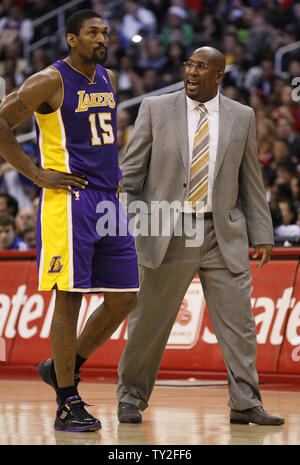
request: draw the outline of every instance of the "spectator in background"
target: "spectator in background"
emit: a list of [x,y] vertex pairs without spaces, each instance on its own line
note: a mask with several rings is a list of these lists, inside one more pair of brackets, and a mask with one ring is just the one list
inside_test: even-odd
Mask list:
[[238,88],[233,86],[227,86],[222,89],[221,93],[227,97],[237,101],[241,103],[245,103],[243,102],[242,101],[242,97],[240,92]]
[[290,119],[293,123],[293,127],[294,131],[299,132],[300,130],[300,109],[299,102],[293,101],[292,93],[293,89],[290,85],[285,85],[282,90],[281,93],[280,103],[277,108],[274,109],[273,116],[274,121],[277,123],[279,122],[280,118],[285,117]]
[[270,201],[269,204],[270,211],[272,219],[273,227],[276,228],[282,225],[282,215],[281,210],[277,202],[275,201]]
[[36,232],[35,228],[28,226],[24,228],[21,234],[21,237],[28,245],[30,249],[35,249],[36,247]]
[[137,71],[133,58],[129,54],[124,54],[120,60],[120,66],[119,71],[117,75],[117,84],[119,93],[124,91],[128,92],[128,95],[132,97],[142,95],[143,91],[143,87],[142,80],[140,76]]
[[233,51],[237,45],[237,41],[236,34],[231,32],[230,32],[223,34],[222,41],[222,49],[224,54],[226,58],[226,65],[228,66],[233,64],[234,60]]
[[107,58],[105,66],[116,71],[116,73],[119,68],[119,63],[121,56],[123,56],[128,47],[128,42],[121,29],[121,23],[119,19],[118,15],[114,14],[111,12],[108,16],[107,22],[109,26],[110,46],[107,51]]
[[35,225],[36,223],[37,215],[39,204],[39,197],[35,197],[33,200],[32,207],[34,212],[35,220]]
[[147,93],[152,92],[163,87],[164,85],[160,78],[160,74],[159,73],[156,69],[148,68],[143,71],[142,79],[143,87],[143,94]]
[[[34,0],[30,6],[30,18],[33,20],[37,19],[48,13],[52,10],[56,8],[55,1],[51,0]],[[34,29],[34,36],[33,40],[35,41],[39,40],[44,37],[48,36],[55,33],[57,28],[57,19],[54,17],[38,25]]]
[[[257,126],[258,125],[260,124],[260,120],[267,119],[271,119],[272,121],[271,114],[271,110],[266,104],[265,106],[261,106],[256,108],[255,110]],[[275,132],[276,134],[276,131]]]
[[4,193],[0,193],[0,213],[5,213],[13,217],[14,218],[17,216],[18,212],[18,203],[15,198],[8,194]]
[[[272,29],[269,24],[265,19],[263,15],[259,12],[255,13],[253,9],[252,9],[250,21],[248,23],[250,27],[247,32],[246,39],[246,47],[247,51],[250,55],[254,57],[258,57],[267,52],[272,41]],[[262,63],[262,69],[264,66]],[[263,76],[264,74],[264,68],[263,70]]]
[[30,65],[26,68],[26,77],[30,76],[30,75],[43,70],[44,69],[49,65],[51,61],[47,59],[47,55],[45,51],[42,49],[37,49],[32,52]]
[[24,18],[24,13],[21,8],[17,5],[12,4],[9,9],[8,15],[3,17],[0,21],[0,51],[2,55],[8,46],[15,45],[19,48],[19,52],[21,53],[21,47],[24,42],[29,43],[33,35],[32,21],[28,18]]
[[[205,15],[200,15],[199,19],[195,22],[193,30],[193,40],[192,44],[188,43],[186,47],[187,57],[195,49],[204,46],[209,46],[217,48],[219,47],[221,34],[221,29],[218,23],[216,16],[211,14],[203,14]],[[189,34],[191,35],[191,31]]]
[[299,60],[295,59],[293,59],[289,62],[288,66],[289,80],[292,81],[294,77],[295,78],[299,78],[300,74],[300,64]]
[[282,78],[276,77],[275,78],[273,82],[273,88],[271,93],[268,97],[268,103],[271,108],[276,107],[280,104],[282,89],[285,87],[286,83]]
[[16,86],[20,86],[24,80],[25,74],[24,70],[17,69],[17,60],[13,58],[9,58],[4,60],[0,63],[0,71],[1,75],[7,77],[9,76],[13,81],[12,90],[8,89],[6,85],[6,93],[9,94]]
[[143,70],[151,68],[159,71],[166,65],[167,61],[167,57],[164,53],[161,43],[158,37],[150,37],[143,41],[142,42],[143,45],[140,48],[141,54],[141,58],[136,65]]
[[270,118],[271,118],[271,112],[267,106],[267,102],[265,98],[260,91],[254,91],[250,93],[249,98],[249,103],[255,112],[257,118],[258,111],[263,108],[267,110],[265,117]]
[[299,240],[300,236],[300,226],[296,224],[297,218],[297,211],[293,212],[295,213],[294,220],[292,224],[283,224],[283,216],[282,211],[288,210],[290,203],[288,202],[281,202],[281,207],[275,202],[270,202],[270,210],[274,229],[274,233],[275,243],[281,243],[284,241],[289,241],[282,245],[291,246],[292,244],[292,240]]
[[293,176],[291,179],[289,184],[291,189],[292,196],[292,200],[297,209],[297,212],[300,208],[300,178],[296,176]]
[[140,2],[135,0],[125,0],[124,7],[126,12],[123,18],[121,31],[129,42],[132,38],[132,37],[140,33],[147,35],[150,33],[156,33],[157,23],[155,15],[149,10],[140,5]]
[[297,214],[297,210],[294,205],[292,201],[279,201],[279,206],[281,210],[282,217],[282,221],[283,225],[289,225],[296,224]]
[[260,61],[261,71],[261,75],[254,85],[254,91],[260,91],[263,96],[268,99],[272,93],[275,81],[277,77],[274,68],[274,61],[273,57],[265,57]]
[[18,203],[19,208],[24,208],[32,206],[32,200],[35,195],[37,191],[36,186],[31,181],[25,180],[24,176],[20,175],[16,169],[11,166],[8,162],[3,162],[0,166],[0,178],[2,189],[16,199]]
[[296,135],[293,126],[293,120],[288,117],[281,117],[277,123],[276,129],[278,136],[282,137],[288,143],[292,161],[298,164],[300,161],[300,137]]
[[295,27],[298,33],[298,37],[297,40],[299,40],[300,38],[300,4],[299,0],[295,0],[291,8],[291,19],[292,23]]
[[224,77],[223,86],[233,86],[243,90],[244,86],[244,81],[246,73],[250,66],[250,64],[247,59],[245,49],[243,45],[235,41],[234,46],[232,50],[232,62],[229,68]]
[[293,164],[289,161],[288,160],[284,160],[277,164],[276,175],[274,182],[276,184],[285,184],[289,185],[291,180],[295,175],[295,168]]
[[275,172],[278,166],[281,162],[290,161],[290,157],[289,146],[286,140],[282,138],[276,137],[275,137],[272,143],[272,158],[270,164],[270,165]]
[[11,5],[11,0],[2,0],[0,3],[0,18],[2,18],[8,16],[10,7]]
[[[15,83],[14,88],[17,82],[22,83],[26,74],[26,70],[28,67],[28,63],[25,58],[19,55],[19,48],[17,44],[13,43],[5,48],[3,52],[3,60],[0,64],[0,71],[3,76],[5,74],[10,76],[14,79]],[[10,64],[6,64],[6,61],[12,62]],[[7,95],[9,92],[7,89],[6,91]]]
[[269,192],[269,201],[272,202],[279,204],[279,201],[291,201],[292,197],[292,194],[290,186],[286,184],[273,184]]
[[36,217],[34,211],[32,207],[28,208],[26,208],[20,209],[16,217],[16,229],[17,233],[21,235],[25,229],[29,227],[31,228],[35,228],[36,224]]
[[28,250],[29,248],[28,244],[18,236],[16,235],[15,230],[15,223],[13,217],[5,213],[0,213],[0,250]]
[[187,11],[183,8],[179,6],[173,6],[168,9],[167,24],[162,30],[160,35],[162,44],[165,52],[166,52],[171,42],[175,40],[180,37],[182,39],[182,43],[185,47],[191,45],[194,40],[194,31],[193,27],[189,24],[188,15]]
[[186,60],[186,56],[185,47],[181,43],[176,41],[170,44],[167,51],[166,55],[167,61],[163,69],[162,70],[162,74],[161,78],[165,85],[169,85],[183,80],[184,68],[182,63]]
[[154,14],[156,18],[157,22],[157,26],[158,30],[161,30],[165,21],[165,19],[169,5],[170,1],[168,0],[148,0],[147,2],[147,6]]
[[263,165],[269,165],[272,157],[272,147],[275,135],[275,124],[271,119],[265,118],[257,122],[257,139],[258,157],[260,161],[261,161]]
[[123,159],[124,153],[124,152],[128,139],[131,129],[130,120],[131,122],[131,116],[129,111],[125,109],[123,110],[119,110],[117,113],[117,127],[118,149],[119,159],[119,163],[120,165]]
[[122,48],[120,39],[118,35],[114,32],[110,33],[110,44],[113,46],[108,49],[107,55],[106,66],[111,69],[115,70],[116,74],[119,68],[119,64],[120,58],[124,53],[124,49]]
[[16,87],[16,83],[12,75],[4,75],[3,77],[5,81],[5,86],[7,94],[13,92]]

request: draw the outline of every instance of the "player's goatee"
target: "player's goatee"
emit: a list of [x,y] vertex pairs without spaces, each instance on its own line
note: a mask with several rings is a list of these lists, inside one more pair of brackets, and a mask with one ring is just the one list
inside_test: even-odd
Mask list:
[[95,63],[100,64],[104,64],[107,58],[107,48],[105,47],[101,47],[101,50],[104,50],[104,54],[101,56],[100,57],[97,53],[99,49],[96,50],[93,56],[93,59]]

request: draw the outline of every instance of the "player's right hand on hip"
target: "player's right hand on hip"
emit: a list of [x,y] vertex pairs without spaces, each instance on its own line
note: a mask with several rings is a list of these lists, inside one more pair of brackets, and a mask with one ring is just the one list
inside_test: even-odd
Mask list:
[[34,180],[35,184],[36,184],[40,187],[52,189],[61,189],[66,190],[71,193],[75,192],[72,188],[81,189],[85,189],[88,183],[86,180],[84,175],[79,174],[65,173],[57,171],[50,169],[46,169],[40,168],[40,170],[37,179]]

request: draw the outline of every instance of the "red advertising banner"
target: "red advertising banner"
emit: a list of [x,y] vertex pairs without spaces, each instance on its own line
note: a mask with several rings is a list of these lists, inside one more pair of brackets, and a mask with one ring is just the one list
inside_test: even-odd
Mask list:
[[[278,250],[274,260],[261,270],[256,270],[256,262],[252,262],[253,290],[251,300],[256,323],[257,347],[257,370],[266,379],[286,379],[287,375],[296,382],[300,379],[300,281],[298,251],[294,249],[293,256],[280,257]],[[49,336],[55,298],[55,292],[38,292],[36,263],[33,255],[28,253],[20,260],[20,252],[15,256],[7,254],[0,256],[0,375],[27,367],[35,368],[39,362],[51,356],[51,349]],[[221,352],[211,326],[199,278],[196,276],[188,289],[171,332],[161,365],[159,377],[188,377],[225,378],[226,372]],[[116,376],[118,362],[127,339],[127,322],[125,320],[107,342],[91,356],[84,366],[86,371],[100,376],[109,374]],[[83,297],[78,324],[79,334],[90,315],[103,299],[103,295],[89,294]]]

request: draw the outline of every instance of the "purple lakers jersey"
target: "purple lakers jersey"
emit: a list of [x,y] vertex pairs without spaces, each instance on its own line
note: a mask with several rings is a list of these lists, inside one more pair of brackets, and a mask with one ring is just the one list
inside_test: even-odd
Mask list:
[[116,118],[116,96],[111,84],[107,71],[100,65],[96,65],[96,70],[92,79],[78,71],[67,62],[63,60],[55,63],[51,66],[60,74],[62,85],[62,99],[60,107],[54,112],[47,114],[36,113],[37,131],[40,161],[42,167],[75,174],[84,174],[89,183],[89,187],[107,190],[115,189],[121,177],[118,162],[118,152]]

